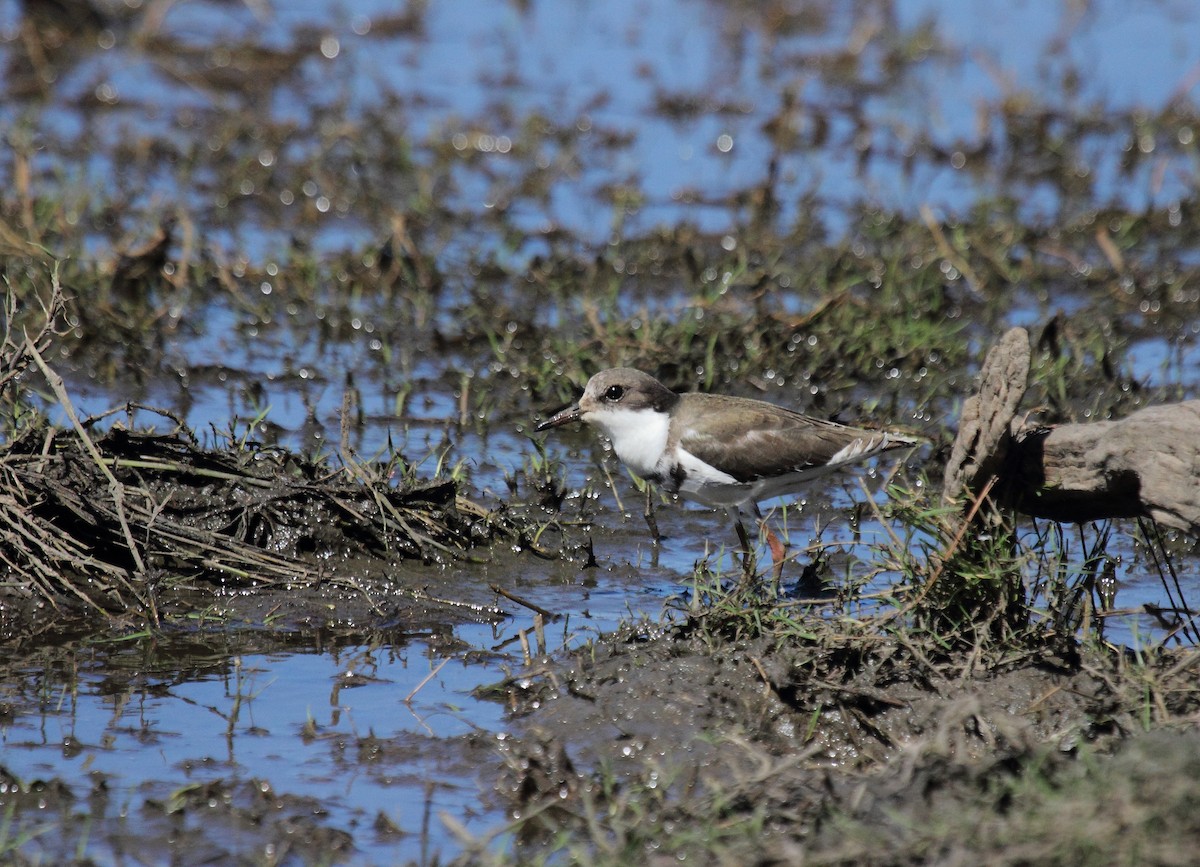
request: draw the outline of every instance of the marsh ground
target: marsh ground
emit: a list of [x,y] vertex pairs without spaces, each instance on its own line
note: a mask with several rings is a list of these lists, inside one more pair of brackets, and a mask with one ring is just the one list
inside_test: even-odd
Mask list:
[[[1195,397],[1200,355],[1195,10],[1175,3],[1045,3],[1002,18],[987,3],[453,3],[392,5],[1,3],[0,265],[10,294],[3,368],[5,564],[0,662],[0,854],[19,863],[298,863],[567,862],[1174,863],[1195,850],[1195,630],[1185,606],[1198,590],[1192,541],[1135,525],[1018,524],[1018,544],[970,575],[941,574],[950,540],[932,490],[984,349],[1009,325],[1029,326],[1037,346],[1027,410],[1048,423],[1118,417],[1144,405]],[[796,554],[778,595],[739,591],[723,523],[706,511],[659,502],[660,546],[649,543],[638,487],[586,431],[534,439],[531,420],[565,403],[595,369],[620,363],[652,369],[675,387],[747,393],[834,418],[910,427],[931,438],[926,451],[817,488],[772,514]],[[919,608],[932,575],[984,590],[1015,574],[1028,594],[1019,624]],[[66,298],[53,330],[29,353],[57,278]],[[1115,601],[1094,592],[1102,572],[1116,583]],[[117,507],[107,470],[127,493]]]

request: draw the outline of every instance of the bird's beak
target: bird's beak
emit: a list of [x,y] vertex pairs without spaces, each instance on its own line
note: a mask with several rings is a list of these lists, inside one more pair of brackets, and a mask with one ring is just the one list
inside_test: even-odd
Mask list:
[[535,429],[537,433],[564,425],[581,420],[581,411],[578,404],[574,404],[564,409],[548,419],[538,424]]

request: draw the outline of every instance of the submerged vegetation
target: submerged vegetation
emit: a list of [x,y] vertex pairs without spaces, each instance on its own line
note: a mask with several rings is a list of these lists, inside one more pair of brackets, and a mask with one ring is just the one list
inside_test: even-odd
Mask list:
[[[498,798],[515,819],[482,836],[444,818],[469,863],[627,862],[651,852],[715,863],[761,858],[890,863],[937,859],[961,850],[1003,862],[1071,860],[1065,854],[1101,850],[1093,834],[1064,841],[1047,815],[1073,816],[1098,780],[1142,796],[1144,776],[1120,771],[1194,745],[1196,631],[1176,563],[1195,557],[1185,540],[1166,541],[1148,526],[1071,529],[1044,522],[992,534],[963,533],[962,505],[939,502],[936,482],[959,402],[972,386],[971,368],[1008,293],[1067,278],[1050,260],[1019,265],[1019,248],[991,254],[1030,273],[998,290],[986,257],[974,265],[976,290],[947,275],[927,226],[894,218],[876,246],[808,247],[806,257],[736,253],[694,237],[670,254],[698,269],[654,268],[671,241],[640,241],[561,274],[535,262],[521,279],[498,268],[451,295],[353,295],[343,302],[317,292],[345,263],[280,268],[293,292],[237,302],[242,331],[318,343],[369,333],[372,364],[341,385],[340,429],[294,451],[270,422],[271,384],[246,395],[247,420],[201,437],[174,413],[137,402],[81,419],[68,394],[84,363],[103,380],[135,363],[149,382],[170,362],[165,336],[190,319],[142,284],[121,307],[80,304],[86,281],[112,282],[72,265],[65,299],[52,264],[10,263],[3,402],[8,439],[0,456],[6,594],[97,617],[171,630],[222,592],[241,587],[264,597],[320,587],[362,596],[365,616],[395,618],[399,598],[412,617],[501,618],[500,596],[554,618],[520,594],[396,583],[396,563],[486,563],[498,548],[594,564],[593,540],[617,512],[636,507],[640,495],[609,472],[583,488],[536,440],[496,488],[478,497],[459,441],[527,423],[601,364],[628,363],[656,369],[676,387],[740,388],[775,400],[802,393],[815,413],[907,421],[935,441],[918,475],[908,467],[891,479],[885,504],[865,486],[851,528],[866,520],[885,529],[873,543],[820,542],[797,553],[783,585],[748,586],[723,571],[721,557],[701,559],[659,621],[637,621],[550,661],[525,654],[525,668],[489,692],[512,708],[515,731],[500,745]],[[1141,334],[1119,320],[1049,316],[1038,333],[1032,391],[1047,420],[1104,418],[1189,392],[1184,382],[1138,383],[1124,355]],[[427,436],[415,461],[399,446],[370,461],[357,456],[372,422],[362,387],[383,389],[381,403],[415,424],[430,383],[413,376],[434,346],[451,358],[433,387],[454,392],[438,438]],[[1105,641],[1114,606],[1114,539],[1130,530],[1170,601],[1147,614],[1155,647],[1132,652]],[[1169,821],[1193,792],[1183,784],[1151,808],[1119,815],[1133,826]],[[132,347],[95,339],[106,316],[137,324],[142,342]],[[7,848],[23,852],[38,828],[16,800]],[[623,747],[614,753],[596,707],[625,714]],[[382,283],[386,259],[365,251],[355,286]],[[405,338],[448,303],[454,315],[414,341]],[[1158,851],[1170,861],[1170,843],[1108,844],[1104,851]],[[1163,306],[1185,320],[1197,302],[1178,292]],[[239,297],[219,287],[205,304],[229,305]],[[984,226],[956,225],[959,238],[974,238]],[[780,288],[805,282],[803,303]],[[652,288],[671,273],[666,300]],[[162,280],[163,262],[139,278]],[[25,628],[6,613],[10,637]],[[686,759],[664,743],[688,744]]]
[[[1183,95],[1158,110],[1046,104],[1036,91],[1011,90],[978,108],[982,140],[917,131],[872,113],[881,69],[897,88],[914,87],[954,54],[930,24],[903,30],[870,3],[846,22],[846,46],[811,53],[808,14],[727,3],[730,30],[761,35],[772,98],[755,108],[655,82],[654,115],[671,126],[717,117],[763,157],[758,179],[714,170],[713,189],[674,189],[668,208],[638,175],[636,137],[618,127],[604,93],[560,111],[486,103],[474,116],[429,115],[426,95],[390,92],[365,105],[347,80],[330,91],[319,83],[352,40],[300,27],[286,51],[231,33],[203,45],[170,31],[164,10],[118,13],[99,3],[64,31],[49,4],[27,3],[4,55],[13,95],[0,173],[0,273],[6,294],[0,368],[0,642],[14,651],[0,670],[0,729],[83,693],[79,657],[103,667],[108,644],[196,646],[166,661],[186,671],[197,646],[227,667],[229,760],[212,777],[190,764],[165,797],[136,795],[98,774],[86,806],[76,786],[0,770],[0,861],[89,863],[153,831],[153,857],[168,860],[201,841],[210,859],[299,864],[367,860],[481,863],[1122,863],[1186,861],[1200,839],[1192,814],[1199,705],[1194,538],[1141,521],[1069,526],[992,511],[984,499],[943,502],[939,477],[985,350],[1018,320],[1034,338],[1025,414],[1046,425],[1124,417],[1138,407],[1196,397],[1200,298],[1196,107]],[[623,364],[650,370],[671,387],[748,394],[842,421],[913,428],[932,442],[917,458],[772,512],[792,550],[781,581],[742,582],[720,533],[626,477],[586,434],[547,444],[531,435],[534,418],[570,400],[595,370]],[[407,705],[450,659],[499,679],[473,698],[503,705],[504,731],[482,731],[459,695],[418,722],[428,741],[287,720],[303,742],[336,742],[337,773],[380,767],[387,782],[412,776],[413,756],[446,750],[471,806],[437,815],[430,780],[420,819],[332,815],[321,798],[288,797],[233,757],[242,707],[252,702],[240,655],[302,642],[400,647],[415,634],[437,643],[445,658],[399,702]],[[39,114],[83,50],[128,52],[188,95],[141,117],[101,82],[86,92],[73,135]],[[866,185],[883,167],[908,186],[934,171],[981,189],[964,208],[882,204],[804,186],[805,167],[832,152]],[[364,44],[420,46],[435,10],[418,2],[396,15],[352,22]],[[653,579],[651,615],[642,596],[611,635],[589,630],[587,607]],[[468,647],[455,627],[496,623],[490,642]],[[584,202],[582,226],[555,210],[565,191]],[[667,540],[653,545],[639,512],[655,506]],[[230,842],[208,833],[210,810],[238,831]],[[440,737],[449,716],[468,720],[470,737]],[[90,748],[73,733],[53,748],[71,758]],[[339,674],[336,690],[372,681],[351,666]],[[1127,602],[1130,583],[1161,601]],[[720,143],[706,165],[734,166]],[[838,4],[816,4],[838,28]]]
[[[976,290],[946,274],[927,226],[893,218],[876,246],[808,247],[806,258],[758,251],[732,254],[693,237],[670,255],[697,261],[695,272],[653,267],[671,241],[642,241],[560,274],[536,262],[523,277],[496,269],[450,296],[356,294],[341,301],[318,292],[344,264],[291,265],[276,272],[294,291],[244,302],[222,287],[204,303],[239,305],[240,329],[305,344],[370,334],[372,364],[341,385],[340,430],[308,441],[309,453],[287,447],[267,408],[280,382],[246,395],[247,420],[201,438],[174,413],[132,401],[114,411],[81,419],[68,394],[84,363],[103,380],[136,363],[150,382],[171,362],[165,336],[190,320],[144,284],[119,307],[80,304],[87,281],[112,282],[74,265],[64,300],[52,265],[10,262],[3,402],[8,439],[0,456],[6,594],[162,630],[185,623],[207,588],[271,593],[323,587],[362,596],[367,616],[394,617],[400,597],[413,617],[500,618],[499,595],[554,618],[519,594],[436,589],[385,579],[399,563],[486,563],[495,547],[594,564],[593,540],[637,492],[608,472],[585,488],[535,440],[497,487],[478,497],[459,441],[519,425],[560,400],[596,366],[621,362],[657,369],[676,387],[740,388],[775,400],[802,393],[815,413],[907,421],[935,441],[919,475],[902,467],[883,504],[864,486],[851,526],[867,520],[885,529],[879,542],[821,542],[798,553],[783,584],[750,587],[723,572],[721,558],[701,560],[659,622],[638,621],[551,661],[526,654],[527,667],[491,691],[512,708],[515,732],[499,748],[499,797],[514,820],[481,837],[445,817],[468,862],[583,861],[622,864],[651,852],[717,863],[759,857],[904,864],[966,851],[979,858],[1056,861],[1093,846],[1093,835],[1063,842],[1047,815],[1071,816],[1097,781],[1143,793],[1144,777],[1120,771],[1194,745],[1195,665],[1196,633],[1176,564],[1195,553],[1143,526],[1132,549],[1149,560],[1170,601],[1152,612],[1156,647],[1133,653],[1106,642],[1106,623],[1114,615],[1114,538],[1131,528],[1100,525],[1078,531],[1043,522],[989,536],[963,533],[962,504],[941,504],[936,479],[977,356],[1008,293],[1068,278],[1048,260],[1017,265],[1020,248],[991,254],[1030,273],[998,290],[986,257],[972,266]],[[1031,387],[1048,420],[1101,418],[1189,392],[1182,382],[1138,383],[1124,355],[1140,333],[1119,320],[1051,316],[1041,326]],[[362,387],[383,389],[382,403],[413,424],[421,415],[420,359],[436,347],[450,359],[434,386],[455,395],[415,462],[396,446],[372,461],[356,455],[372,422]],[[1131,825],[1168,821],[1194,792],[1182,785],[1156,806],[1120,818]],[[142,342],[132,347],[96,339],[106,316],[137,324]],[[596,707],[624,712],[625,752],[613,753]],[[20,852],[37,828],[16,800],[9,848]],[[386,261],[366,251],[355,286],[382,283]],[[455,314],[413,341],[405,338],[447,304]],[[1197,302],[1178,292],[1163,306],[1185,320]],[[1184,731],[1147,740],[1134,735],[1159,728]],[[959,238],[974,238],[984,226],[956,225]],[[1007,854],[1014,834],[1023,835],[1022,857]],[[805,282],[802,303],[780,288]],[[695,699],[676,696],[684,671]],[[666,301],[652,288],[669,273]],[[663,742],[688,743],[686,759]],[[161,280],[163,262],[140,278]],[[24,627],[7,613],[10,636]]]

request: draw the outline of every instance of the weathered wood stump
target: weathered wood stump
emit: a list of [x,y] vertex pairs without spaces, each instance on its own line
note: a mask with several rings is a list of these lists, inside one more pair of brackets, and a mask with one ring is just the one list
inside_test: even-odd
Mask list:
[[1200,531],[1200,400],[1148,407],[1122,420],[1031,428],[1016,420],[1017,408],[1026,388],[1031,352],[1027,332],[1017,327],[1005,334],[985,359],[979,393],[964,402],[963,417],[946,470],[942,495],[950,502],[965,495],[974,499],[991,486],[990,495],[998,506],[1062,522],[1084,522],[1108,518],[1150,518],[1163,525],[1193,532]]
[[964,401],[959,430],[951,450],[944,477],[943,495],[947,501],[954,500],[964,493],[977,497],[995,478],[999,478],[1013,440],[1012,425],[1019,404],[1026,391],[1031,355],[1028,336],[1024,329],[1014,327],[989,351],[982,368],[979,392]]

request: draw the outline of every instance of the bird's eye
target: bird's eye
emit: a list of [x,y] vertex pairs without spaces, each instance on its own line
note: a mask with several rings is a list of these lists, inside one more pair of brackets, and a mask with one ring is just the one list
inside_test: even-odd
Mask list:
[[618,385],[612,385],[606,390],[605,395],[606,400],[613,402],[621,400],[625,393],[625,387]]

